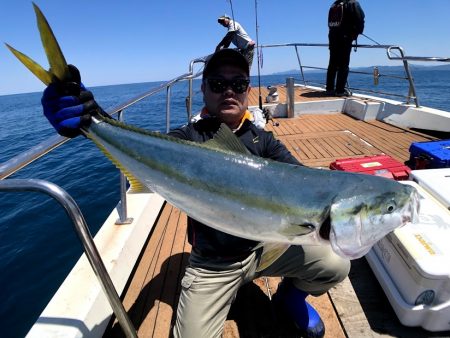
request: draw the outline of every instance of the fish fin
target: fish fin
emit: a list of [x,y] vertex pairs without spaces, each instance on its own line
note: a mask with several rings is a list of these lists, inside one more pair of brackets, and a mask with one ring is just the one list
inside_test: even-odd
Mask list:
[[283,243],[263,243],[263,251],[261,255],[260,261],[256,270],[256,272],[259,272],[267,268],[280,257],[285,253],[290,246],[289,244]]
[[95,143],[95,144],[113,164],[124,174],[129,182],[130,186],[129,191],[131,193],[143,193],[151,191],[139,180],[129,171],[107,150],[105,146],[98,141],[92,134],[87,131],[83,130],[84,135],[88,138]]
[[39,79],[46,85],[49,85],[52,81],[53,77],[51,73],[38,64],[33,60],[26,55],[17,50],[8,44],[6,42],[5,44],[7,47],[17,58],[20,61]]
[[40,34],[43,46],[45,50],[50,67],[50,72],[62,81],[70,79],[70,72],[66,62],[65,58],[55,37],[52,30],[47,21],[45,17],[37,5],[34,2],[33,5],[37,20],[38,27]]
[[231,130],[228,126],[222,123],[219,129],[212,139],[205,142],[202,145],[208,148],[218,150],[226,150],[238,153],[246,154],[250,154],[250,152],[239,139]]
[[280,229],[280,233],[287,237],[293,237],[291,238],[298,236],[306,235],[314,231],[317,228],[312,224],[306,223],[304,224],[291,224],[281,230]]

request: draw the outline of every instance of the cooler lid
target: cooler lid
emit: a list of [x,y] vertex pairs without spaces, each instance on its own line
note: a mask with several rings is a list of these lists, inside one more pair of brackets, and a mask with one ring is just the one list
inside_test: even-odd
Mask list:
[[410,223],[402,227],[397,229],[389,235],[392,242],[399,246],[401,254],[408,264],[414,266],[419,273],[425,278],[430,279],[448,279],[450,275],[450,211],[447,209],[430,194],[416,183],[411,181],[401,181],[402,184],[406,184],[414,186],[418,190],[420,197],[420,205],[419,222],[415,224]]
[[433,169],[415,170],[411,171],[411,176],[419,185],[424,187],[428,191],[448,208],[450,208],[450,168],[440,168],[438,169]]

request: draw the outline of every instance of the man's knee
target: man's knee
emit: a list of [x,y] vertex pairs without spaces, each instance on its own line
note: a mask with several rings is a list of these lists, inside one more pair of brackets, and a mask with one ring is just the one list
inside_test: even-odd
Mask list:
[[306,274],[310,277],[295,279],[293,282],[296,287],[304,291],[315,295],[319,295],[327,291],[332,287],[344,280],[347,276],[350,270],[350,261],[335,254],[330,248],[322,247],[316,247],[308,253],[310,263],[308,268],[309,272]]
[[329,283],[333,284],[333,286],[338,283],[344,280],[348,276],[350,269],[351,265],[349,260],[341,257],[334,253],[325,257],[320,263],[322,267],[324,274],[329,276]]

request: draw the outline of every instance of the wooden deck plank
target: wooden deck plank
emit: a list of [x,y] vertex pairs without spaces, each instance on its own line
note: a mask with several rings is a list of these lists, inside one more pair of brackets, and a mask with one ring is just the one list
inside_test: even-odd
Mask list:
[[[293,154],[298,158],[299,161],[303,163],[304,160],[312,159],[316,158],[313,153],[309,148],[309,142],[305,141],[301,139],[297,139],[291,140],[288,139],[283,141],[285,143],[289,143],[291,142],[297,145],[296,150],[297,155]],[[305,156],[302,155],[305,154]]]
[[[153,275],[147,275],[146,283],[149,287],[148,288],[149,299],[144,303],[149,307],[147,311],[143,312],[143,318],[139,328],[138,333],[144,337],[158,337],[154,335],[156,327],[162,322],[166,322],[171,320],[171,312],[164,313],[165,308],[160,304],[164,302],[168,303],[168,300],[161,298],[166,280],[166,275],[168,267],[168,259],[170,263],[172,248],[174,246],[162,245],[157,257],[155,267],[153,271]],[[172,243],[176,240],[175,236],[176,230],[176,225],[178,221],[179,214],[179,210],[173,207],[168,222],[165,228],[165,232],[161,243],[167,242]],[[161,309],[161,316],[159,316],[159,312]]]
[[[292,138],[300,139],[307,139],[311,141],[298,144],[300,150],[305,152],[309,159],[313,161],[304,164],[311,165],[318,165],[317,159],[322,158],[321,163],[326,160],[336,158],[340,156],[356,157],[373,155],[382,153],[389,154],[401,162],[406,162],[409,158],[409,146],[412,142],[432,140],[432,137],[411,133],[408,131],[397,127],[393,128],[384,128],[383,124],[361,121],[356,120],[343,114],[319,115],[303,115],[294,119],[279,119],[281,126],[290,120],[295,120],[295,125],[303,125],[303,134],[286,134],[282,128],[280,133],[278,127],[269,127],[282,142]],[[347,134],[341,134],[341,140],[333,135],[329,135],[329,139],[324,133],[330,132],[321,132],[320,127],[313,128],[309,121],[314,119],[318,123],[324,123],[328,124],[327,130],[334,130],[349,133]],[[338,142],[339,146],[332,147],[334,154],[329,156],[331,142]],[[340,153],[341,149],[345,149],[346,154]],[[310,135],[314,132],[314,138]],[[328,150],[324,151],[324,146]]]
[[308,147],[309,151],[313,154],[312,158],[315,159],[324,157],[318,149],[317,150],[316,144],[314,139],[305,139],[304,142],[304,144]]
[[346,151],[346,148],[342,147],[339,142],[336,142],[336,138],[338,138],[338,136],[334,137],[327,136],[322,139],[323,142],[325,147],[327,147],[331,151],[334,156],[341,156],[343,157],[348,155],[348,151]]
[[[124,304],[127,308],[132,305],[134,310],[138,315],[139,327],[143,319],[142,315],[147,302],[135,302],[138,297],[147,299],[149,291],[151,291],[147,283],[154,278],[157,265],[157,260],[163,244],[163,240],[166,230],[166,228],[162,226],[157,226],[154,231],[147,246],[149,249],[144,252],[144,255],[141,260],[143,266],[148,268],[144,269],[140,269],[136,271],[136,276],[133,281],[134,285],[130,286],[129,290],[132,291],[127,293],[128,297],[124,299]],[[173,208],[163,208],[162,212],[159,218],[161,224],[167,223]]]
[[338,156],[347,157],[351,157],[357,155],[357,154],[346,146],[348,143],[348,135],[342,135],[342,133],[339,133],[335,132],[326,138],[326,142],[335,150],[335,155]]
[[[166,230],[165,226],[173,209],[164,206],[160,215],[147,244],[139,261],[139,265],[134,274],[125,291],[125,296],[122,302],[135,328],[139,329],[148,305],[148,293],[149,289],[146,283],[149,274],[153,277],[157,259],[162,246],[162,240]],[[112,324],[105,332],[105,337],[125,337],[116,319],[114,319]]]
[[288,149],[294,156],[298,158],[301,163],[304,160],[308,159],[308,152],[302,151],[302,149],[296,140],[287,140],[283,143],[286,145],[287,145]]
[[[172,226],[167,226],[175,229],[173,236],[174,240],[173,245],[169,253],[169,257],[163,264],[167,265],[164,282],[158,309],[157,317],[153,318],[149,318],[144,322],[150,322],[153,320],[156,324],[154,331],[153,337],[164,337],[164,335],[171,331],[172,327],[171,325],[176,311],[178,300],[175,296],[174,290],[177,289],[179,280],[183,277],[180,276],[180,267],[182,260],[182,256],[184,248],[186,235],[186,227],[183,226],[187,223],[181,221],[181,218],[186,219],[186,215],[181,213],[178,209],[174,208],[176,211],[172,220],[175,224]],[[143,337],[145,337],[145,326],[141,325],[140,331],[144,333]]]

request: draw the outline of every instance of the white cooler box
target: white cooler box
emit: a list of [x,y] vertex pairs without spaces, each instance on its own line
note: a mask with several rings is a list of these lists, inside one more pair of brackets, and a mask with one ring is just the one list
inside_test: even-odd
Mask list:
[[429,331],[445,331],[450,330],[450,212],[430,194],[416,183],[409,181],[399,181],[403,184],[413,185],[419,192],[421,199],[421,207],[419,215],[419,223],[407,225],[394,231],[378,242],[366,256],[367,260],[389,300],[401,323],[407,326],[420,326]]
[[449,209],[450,209],[450,168],[441,168],[439,169],[435,169],[413,170],[410,174],[412,179],[422,186]]

